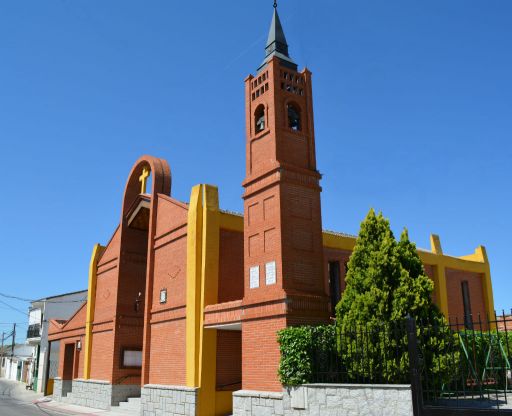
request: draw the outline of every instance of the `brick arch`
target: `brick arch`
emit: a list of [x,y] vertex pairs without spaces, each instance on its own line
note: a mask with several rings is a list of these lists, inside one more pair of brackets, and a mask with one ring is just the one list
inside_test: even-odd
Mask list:
[[172,179],[170,167],[166,160],[147,155],[144,155],[137,160],[131,170],[125,187],[122,212],[123,216],[125,215],[130,208],[133,202],[140,193],[140,185],[139,178],[141,175],[144,167],[149,167],[152,175],[152,188],[150,194],[153,195],[160,193],[170,196]]

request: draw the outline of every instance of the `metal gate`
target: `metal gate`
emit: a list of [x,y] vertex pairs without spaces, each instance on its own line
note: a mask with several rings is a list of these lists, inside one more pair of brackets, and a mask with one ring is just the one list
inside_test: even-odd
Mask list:
[[[408,319],[406,323],[412,392],[415,416],[481,415],[486,416],[512,415],[512,379],[510,358],[512,357],[512,317],[503,315],[502,319],[488,320],[466,318],[460,325],[458,321],[448,323],[448,327],[437,328],[418,324],[412,319]],[[437,369],[435,360],[425,358],[429,353],[427,341],[437,338],[444,340],[442,362],[437,362]],[[505,322],[504,328],[499,326],[498,322]],[[438,335],[443,331],[443,336]]]

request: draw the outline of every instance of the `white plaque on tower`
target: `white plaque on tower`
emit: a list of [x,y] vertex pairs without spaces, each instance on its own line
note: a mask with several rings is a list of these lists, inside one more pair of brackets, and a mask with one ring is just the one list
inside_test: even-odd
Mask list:
[[266,263],[265,267],[266,279],[266,285],[271,285],[276,283],[276,263],[277,262],[274,261]]
[[258,288],[259,286],[259,266],[254,266],[250,268],[250,288]]

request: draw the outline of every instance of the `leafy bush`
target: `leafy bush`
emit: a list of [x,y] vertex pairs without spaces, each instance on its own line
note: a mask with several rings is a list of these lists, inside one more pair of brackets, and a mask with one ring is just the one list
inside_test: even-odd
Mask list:
[[281,358],[278,372],[279,378],[282,384],[292,386],[311,382],[313,373],[313,353],[317,357],[323,354],[327,355],[336,350],[336,329],[334,325],[324,325],[322,326],[312,326],[290,327],[284,329],[278,332],[278,341],[280,345]]

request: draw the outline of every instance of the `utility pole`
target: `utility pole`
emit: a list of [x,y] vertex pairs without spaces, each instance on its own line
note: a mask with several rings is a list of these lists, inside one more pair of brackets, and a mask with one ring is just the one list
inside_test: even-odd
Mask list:
[[15,342],[16,332],[16,323],[14,323],[13,325],[12,340],[11,346],[12,344],[11,351],[11,359],[14,355]]
[[5,332],[2,332],[1,348],[0,365],[0,377],[2,377],[4,376],[2,372],[2,371],[4,364],[4,342]]

